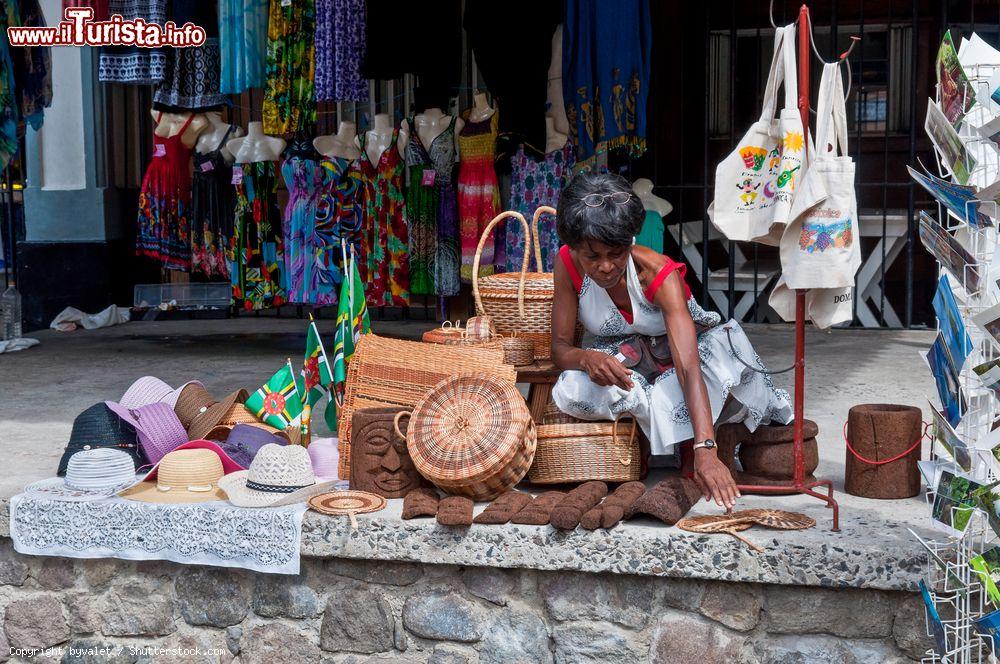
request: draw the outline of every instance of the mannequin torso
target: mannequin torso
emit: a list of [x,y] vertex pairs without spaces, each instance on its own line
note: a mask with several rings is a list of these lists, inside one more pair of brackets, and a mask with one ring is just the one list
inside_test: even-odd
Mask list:
[[340,158],[352,161],[357,159],[362,155],[357,143],[358,137],[355,123],[348,121],[341,121],[336,134],[325,136],[319,136],[314,139],[313,144],[317,151],[324,156],[330,158]]
[[249,122],[247,136],[230,139],[226,144],[226,149],[235,156],[235,163],[248,163],[268,161],[274,161],[279,159],[287,143],[282,139],[264,134],[261,121]]
[[218,148],[227,163],[232,163],[234,158],[226,146],[221,144],[227,133],[232,129],[229,135],[232,139],[244,135],[242,128],[230,125],[222,120],[221,112],[212,111],[205,114],[209,124],[204,131],[199,134],[195,148],[196,152],[203,155],[211,153]]
[[[378,164],[382,155],[392,142],[394,128],[387,114],[378,114],[374,116],[372,128],[365,133],[365,151],[369,160],[372,164]],[[405,158],[405,148],[409,139],[409,131],[405,126],[400,128],[396,146],[400,156]],[[356,142],[356,146],[361,149],[360,136]]]
[[567,135],[569,131],[569,123],[566,113],[563,93],[562,70],[562,36],[563,26],[559,25],[554,32],[550,64],[548,75],[547,100],[549,104],[549,109],[547,116],[553,118],[556,132]]
[[474,103],[472,109],[469,110],[469,120],[475,122],[481,122],[491,117],[497,110],[489,104],[486,94],[477,92],[474,96]]
[[[455,151],[458,155],[458,136],[465,123],[461,118],[455,118],[444,114],[440,108],[431,108],[413,117],[413,127],[406,127],[411,132],[415,130],[417,138],[425,149],[429,150],[435,139],[445,131],[454,119],[455,125]],[[408,124],[404,119],[403,126]]]
[[194,147],[200,134],[208,127],[209,122],[204,115],[187,113],[166,113],[152,109],[151,114],[155,123],[154,134],[162,138],[170,138],[183,131],[180,141],[188,148]]
[[553,117],[545,117],[546,127],[546,140],[545,153],[548,154],[555,151],[560,150],[565,146],[568,140],[568,135],[560,132],[556,130]]
[[633,190],[643,204],[644,209],[655,212],[662,217],[667,216],[672,210],[672,204],[668,201],[652,194],[653,186],[652,181],[646,178],[640,178],[635,181],[633,185]]

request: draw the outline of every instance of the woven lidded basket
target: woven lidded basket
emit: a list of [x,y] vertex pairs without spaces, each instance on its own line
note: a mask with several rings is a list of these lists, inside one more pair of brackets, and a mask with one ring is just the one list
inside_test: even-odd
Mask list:
[[524,366],[534,363],[535,351],[534,342],[530,339],[519,337],[504,337],[501,341],[501,346],[503,350],[505,363],[515,366]]
[[465,333],[461,326],[461,322],[454,322],[447,320],[442,323],[441,327],[433,329],[422,334],[422,341],[428,343],[446,343],[463,337]]
[[642,468],[641,449],[636,437],[637,426],[634,422],[624,423],[619,420],[612,422],[566,421],[569,416],[550,416],[548,412],[542,422],[559,421],[537,425],[538,439],[534,462],[528,474],[528,480],[535,484],[555,484],[599,480],[609,482],[626,482],[640,479]]
[[[475,254],[472,275],[473,292],[477,313],[491,318],[498,333],[504,336],[516,336],[529,339],[534,342],[534,354],[536,359],[549,359],[551,352],[551,315],[554,286],[552,273],[528,272],[530,253],[529,241],[533,238],[536,268],[541,269],[542,264],[540,247],[537,231],[538,219],[542,213],[556,214],[556,209],[541,205],[535,212],[532,225],[534,233],[529,228],[525,218],[520,213],[512,211],[503,212],[493,219],[485,228]],[[494,226],[507,216],[513,216],[522,226],[525,238],[524,254],[521,271],[496,274],[480,278],[478,274],[481,254]]]
[[401,410],[409,410],[421,400],[429,390],[447,377],[462,374],[472,374],[495,379],[513,386],[517,375],[513,367],[503,363],[503,349],[475,346],[432,344],[384,338],[373,334],[361,335],[348,368],[343,405],[338,413],[339,461],[339,479],[350,479],[351,433],[353,413],[356,409],[374,407],[399,406]]
[[[513,384],[492,378],[463,375],[445,379],[432,388],[413,409],[407,431],[407,446],[414,465],[424,477],[446,492],[482,501],[493,499],[519,482],[531,466],[536,446],[535,428],[524,400]],[[408,413],[402,412],[396,416],[397,430],[399,419]]]

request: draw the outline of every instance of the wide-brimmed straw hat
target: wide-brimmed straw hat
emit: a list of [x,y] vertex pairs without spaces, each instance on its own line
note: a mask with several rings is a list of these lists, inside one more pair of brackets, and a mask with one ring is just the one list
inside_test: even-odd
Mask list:
[[132,459],[136,469],[145,463],[145,459],[139,448],[137,433],[134,427],[123,420],[104,403],[100,402],[86,409],[75,418],[69,440],[58,465],[57,475],[63,476],[67,473],[69,459],[76,453],[81,451],[100,448],[111,448],[126,452]]
[[304,502],[312,496],[334,489],[334,482],[317,482],[306,448],[296,445],[281,446],[274,444],[268,444],[261,448],[254,458],[248,470],[233,473],[220,480],[220,486],[233,505],[244,507],[266,507],[287,505]]
[[109,448],[98,448],[77,452],[70,457],[65,478],[48,478],[34,483],[25,488],[24,492],[29,495],[43,498],[66,501],[84,501],[97,500],[110,497],[136,483],[135,467],[132,457],[121,450]]
[[153,403],[136,408],[128,408],[120,403],[105,402],[110,409],[136,430],[141,450],[149,463],[156,464],[164,456],[189,440],[188,435],[172,408],[164,402]]
[[[224,424],[230,424],[234,425],[243,422],[241,414],[246,412],[243,404],[250,394],[244,388],[228,394],[222,401],[214,402],[206,407],[196,415],[188,429],[188,434],[191,439],[204,439],[207,434],[217,426]],[[251,421],[258,421],[254,417]]]
[[239,472],[240,466],[215,444],[210,441],[197,440],[189,442],[164,456],[156,466],[136,485],[119,493],[121,497],[133,500],[157,503],[198,503],[226,499],[218,483],[227,473]]
[[208,390],[199,382],[191,382],[180,388],[174,406],[175,412],[185,428],[189,429],[196,418],[207,411],[209,407],[217,402]]
[[144,376],[134,381],[131,385],[117,402],[128,408],[138,408],[146,405],[163,401],[170,395],[173,390],[165,381],[153,376]]
[[176,404],[182,393],[190,387],[195,385],[200,386],[204,389],[204,387],[200,381],[196,380],[191,380],[174,389],[161,400],[172,408],[175,408]]
[[[227,438],[219,442],[219,447],[225,451],[233,460],[245,469],[251,465],[253,459],[262,447],[268,444],[284,445],[288,444],[287,438],[282,437],[255,425],[241,424],[233,426],[231,430],[227,430]],[[210,433],[208,440],[215,440]]]

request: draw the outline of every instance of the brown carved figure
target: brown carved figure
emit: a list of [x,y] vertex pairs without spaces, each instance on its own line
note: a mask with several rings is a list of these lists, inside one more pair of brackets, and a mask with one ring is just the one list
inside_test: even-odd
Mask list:
[[[377,494],[387,498],[402,498],[413,489],[428,485],[415,467],[409,454],[405,440],[396,434],[393,423],[398,407],[360,409],[354,412],[352,420],[352,439],[350,488]],[[401,418],[400,428],[405,434],[408,418]]]

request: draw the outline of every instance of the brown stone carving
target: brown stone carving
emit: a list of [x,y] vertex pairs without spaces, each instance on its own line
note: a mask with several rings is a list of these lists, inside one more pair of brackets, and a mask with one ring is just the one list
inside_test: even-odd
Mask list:
[[[354,412],[352,422],[352,443],[350,489],[366,491],[388,498],[400,498],[406,496],[411,490],[428,484],[414,466],[407,450],[406,441],[398,436],[394,430],[393,421],[400,408],[391,407],[360,409]],[[408,419],[403,417],[399,426],[405,435]]]

